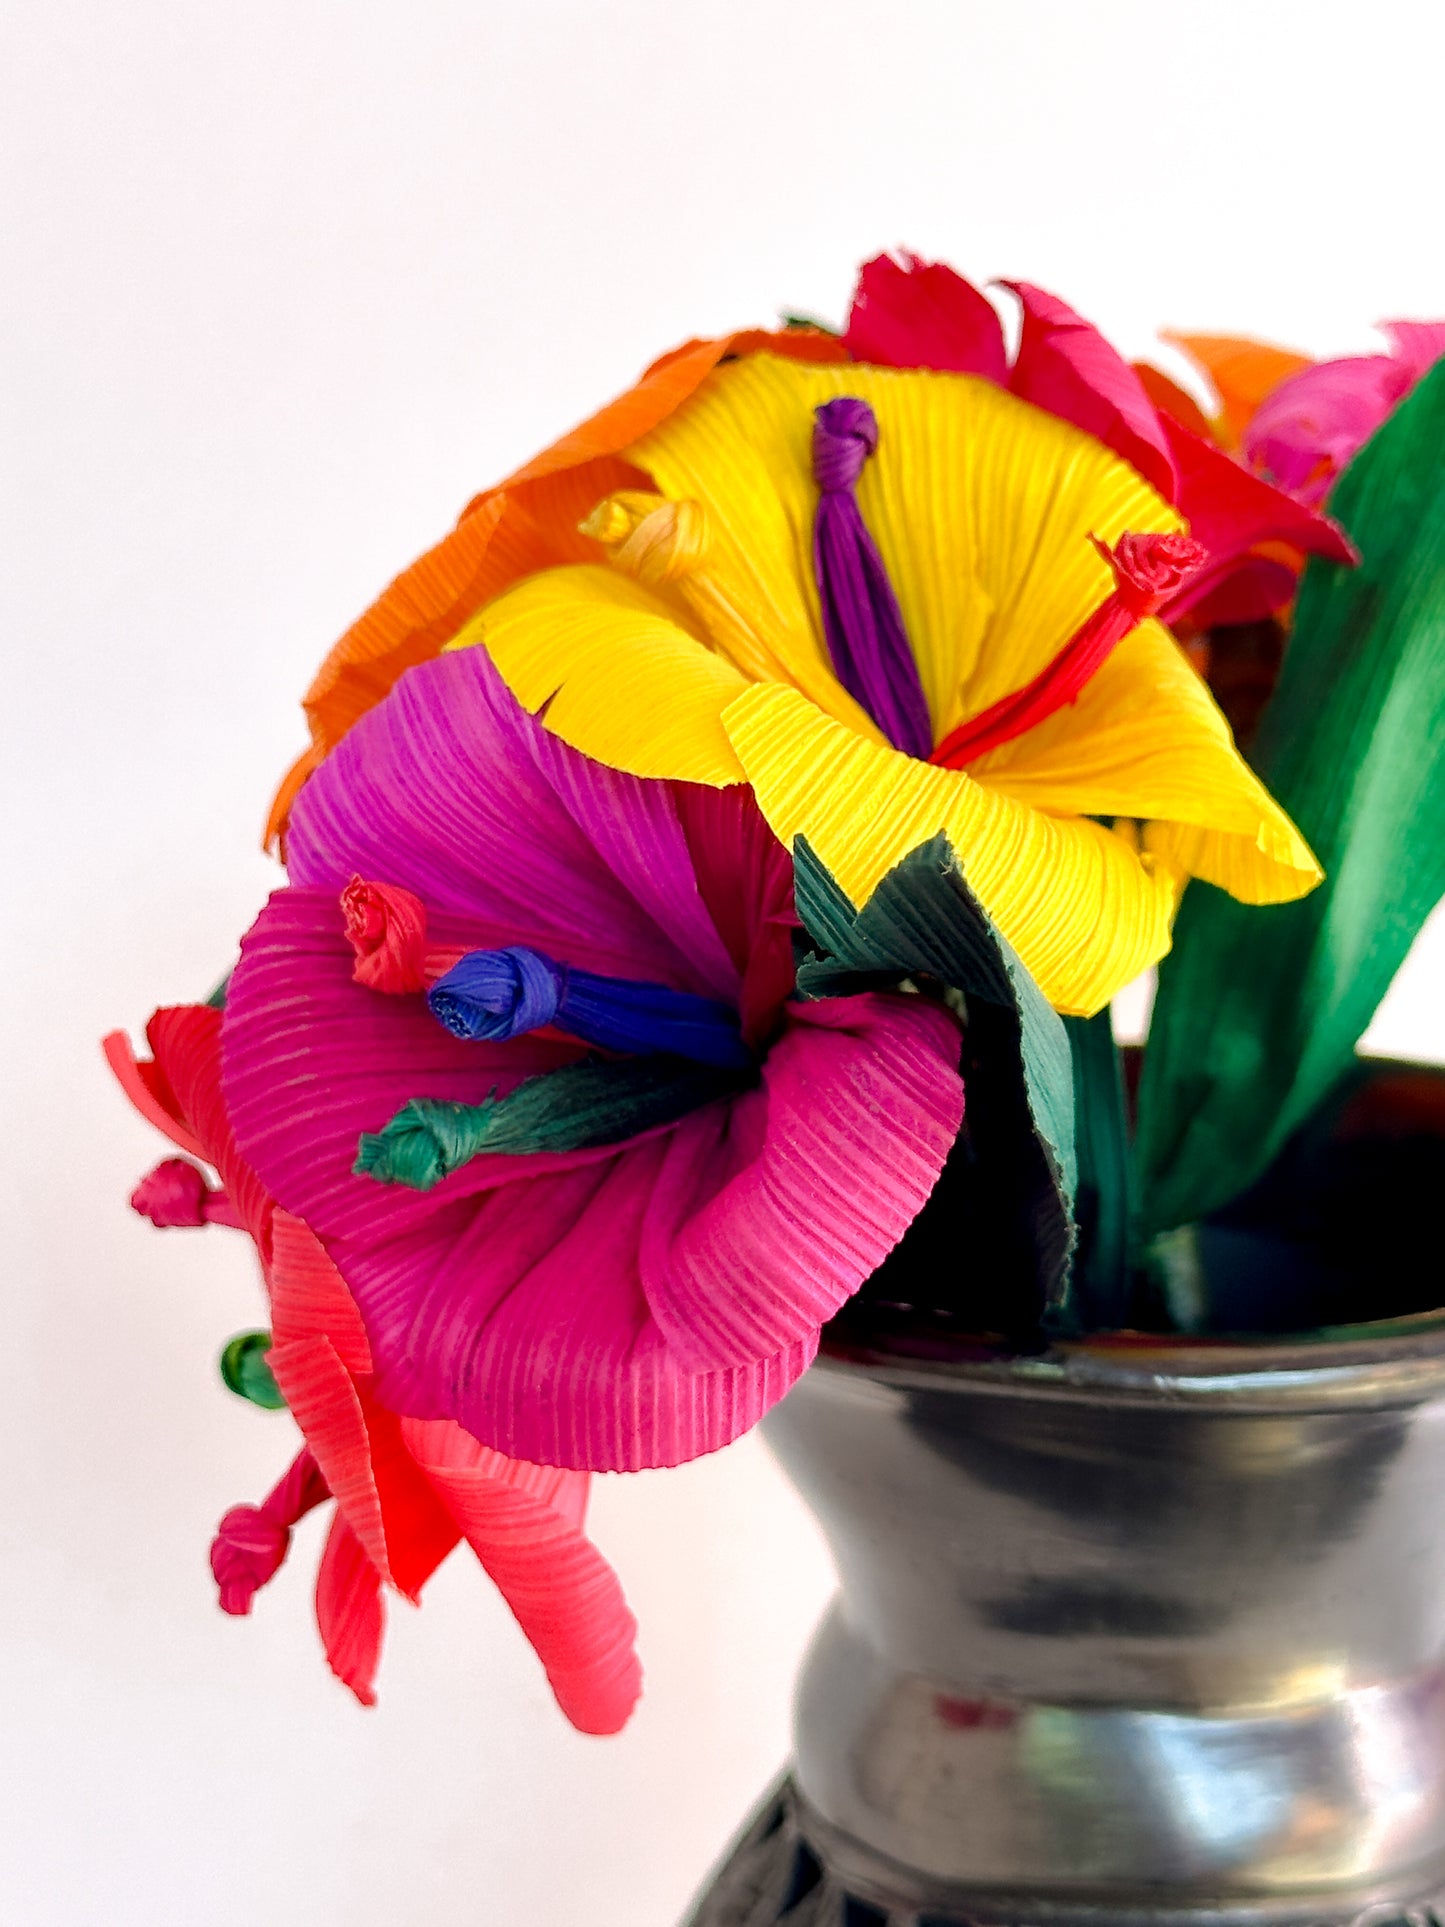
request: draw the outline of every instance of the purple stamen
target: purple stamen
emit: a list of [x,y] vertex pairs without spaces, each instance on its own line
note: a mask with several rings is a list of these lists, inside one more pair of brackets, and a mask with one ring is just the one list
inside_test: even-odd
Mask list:
[[865,463],[878,444],[878,424],[872,408],[859,397],[840,397],[816,408],[812,450],[814,475],[821,491],[814,530],[814,563],[827,643],[837,677],[898,750],[926,760],[934,747],[931,719],[899,605],[880,554],[859,510],[853,491]]

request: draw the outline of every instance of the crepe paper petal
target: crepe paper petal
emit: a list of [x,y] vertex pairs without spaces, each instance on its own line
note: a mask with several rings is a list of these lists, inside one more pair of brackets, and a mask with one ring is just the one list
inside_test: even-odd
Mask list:
[[[1072,1202],[1076,1179],[1073,1088],[1069,1044],[1063,1025],[970,890],[946,837],[938,836],[910,852],[890,870],[859,912],[801,835],[795,847],[796,899],[805,934],[800,940],[799,994],[805,998],[834,996],[865,983],[910,978],[930,979],[965,995],[970,1051],[966,1098],[971,1154],[1009,1168],[1022,1191],[1037,1308],[1065,1306],[1074,1236]],[[985,1024],[979,1018],[985,1006],[999,1010],[1005,1021]],[[1001,1084],[1011,1095],[1001,1105],[989,1101]],[[1022,1090],[1027,1104],[1022,1118],[1012,1092]]]
[[1077,699],[1085,684],[1095,675],[1119,641],[1176,594],[1182,584],[1203,567],[1207,551],[1187,537],[1173,534],[1134,536],[1125,533],[1112,551],[1096,539],[1096,547],[1114,571],[1116,586],[1048,666],[1028,685],[961,724],[935,751],[930,760],[944,767],[963,768],[994,749],[1031,729]]
[[1445,355],[1445,322],[1391,321],[1378,324],[1381,331],[1390,342],[1395,358],[1403,364],[1413,379],[1417,380]]
[[199,1227],[209,1223],[219,1223],[236,1228],[245,1228],[225,1192],[209,1186],[203,1172],[184,1158],[171,1158],[162,1161],[143,1179],[130,1196],[130,1208],[149,1219],[157,1228]]
[[125,1031],[117,1030],[106,1034],[102,1041],[102,1049],[108,1065],[135,1110],[181,1149],[192,1156],[205,1159],[206,1153],[193,1133],[187,1129],[175,1112],[173,1095],[164,1089],[163,1080],[158,1090],[156,1069],[153,1063],[138,1059]]
[[885,253],[867,262],[861,269],[842,340],[853,360],[906,368],[923,368],[976,375],[1003,384],[1007,373],[1005,342],[999,316],[985,295],[944,263],[928,263],[905,251],[896,258]]
[[340,1512],[333,1517],[318,1570],[315,1594],[316,1620],[329,1668],[364,1707],[376,1704],[374,1685],[384,1636],[385,1615],[381,1592],[381,1576]]
[[933,745],[932,725],[896,597],[881,558],[859,510],[854,491],[867,457],[877,448],[878,422],[867,402],[846,395],[818,406],[814,411],[813,470],[820,492],[814,527],[814,569],[830,658],[841,683],[869,714],[892,746],[925,759]]
[[273,1346],[270,1361],[280,1387],[334,1493],[339,1508],[381,1576],[414,1602],[422,1585],[456,1543],[456,1528],[403,1446],[397,1416],[381,1405],[363,1382],[353,1379],[326,1338],[313,1338]]
[[390,995],[419,992],[426,986],[426,912],[423,903],[412,892],[353,876],[340,894],[346,936],[357,958],[353,974],[357,982]]
[[[1310,357],[1248,338],[1162,331],[1162,338],[1183,352],[1207,376],[1220,401],[1222,413],[1219,429],[1225,447],[1237,451],[1249,422],[1263,400],[1285,380],[1311,365]],[[1179,416],[1186,426],[1199,432],[1198,425]]]
[[219,1363],[223,1384],[236,1395],[263,1409],[272,1410],[285,1409],[286,1401],[277,1384],[266,1357],[272,1345],[272,1334],[265,1330],[253,1330],[236,1336],[224,1348]]
[[1059,1325],[1070,1333],[1116,1330],[1129,1325],[1134,1266],[1133,1185],[1122,1056],[1114,1040],[1110,1011],[1104,1010],[1091,1019],[1064,1019],[1073,1062],[1079,1176],[1075,1202],[1078,1236],[1067,1303]]
[[932,1190],[964,1115],[958,1028],[948,1012],[919,999],[864,996],[803,1006],[767,1056],[760,1090],[692,1116],[669,1137],[641,1233],[642,1280],[652,1312],[681,1365],[700,1372],[749,1363],[811,1338],[895,1246]]
[[1135,361],[1131,365],[1147,397],[1156,410],[1169,414],[1192,432],[1207,440],[1218,439],[1216,427],[1191,395],[1160,370],[1148,363]]
[[307,693],[304,705],[314,741],[277,793],[267,828],[268,846],[285,830],[288,812],[302,785],[366,710],[383,697],[406,669],[432,657],[482,605],[534,570],[588,559],[588,545],[576,530],[591,506],[608,493],[640,485],[643,479],[618,456],[628,443],[648,432],[688,398],[713,367],[727,356],[753,354],[766,345],[773,353],[800,359],[845,359],[843,345],[826,334],[790,329],[774,333],[752,329],[708,341],[692,341],[654,362],[639,384],[515,473],[506,484],[471,502],[455,530],[402,574],[331,650]]
[[1322,501],[1338,475],[1413,384],[1409,372],[1390,355],[1345,358],[1318,364],[1284,382],[1260,407],[1246,431],[1243,446],[1247,459],[1269,480],[1312,506]]
[[492,1451],[449,1422],[405,1420],[402,1437],[535,1648],[563,1714],[582,1732],[601,1735],[622,1730],[641,1692],[642,1673],[634,1648],[637,1628],[612,1569],[582,1531],[589,1475],[522,1463]]
[[[1276,903],[1302,897],[1320,880],[1320,865],[1292,822],[1234,747],[1228,725],[1200,677],[1161,624],[1147,619],[1121,642],[1071,705],[972,765],[970,773],[994,792],[1060,815],[1143,819],[1143,849],[1181,875],[1197,875],[1249,904]],[[1158,727],[1161,713],[1175,716],[1177,733],[1167,740]]]
[[1178,475],[1169,439],[1136,373],[1095,328],[1055,296],[1024,282],[1002,281],[1021,303],[1023,314],[1021,340],[1008,380],[1011,392],[1091,434],[1129,462],[1167,501],[1178,502]]
[[[744,613],[786,667],[788,680],[822,710],[872,742],[884,738],[832,673],[807,545],[816,507],[809,430],[812,410],[848,395],[867,402],[879,422],[879,446],[858,480],[857,502],[894,587],[938,740],[964,718],[1029,681],[1052,659],[1112,586],[1088,536],[1114,544],[1125,531],[1178,531],[1181,520],[1129,466],[1075,429],[972,377],[866,367],[803,367],[762,356],[718,369],[683,411],[629,453],[668,497],[701,501],[712,533],[707,570],[730,606]],[[613,718],[629,699],[620,677],[607,674],[604,642],[586,650],[591,714],[571,710],[568,739],[605,762],[627,749],[626,768],[718,783],[739,779],[715,747],[712,769],[684,769],[644,713],[627,745],[617,743]],[[702,669],[680,647],[667,664],[672,701],[703,702]],[[569,633],[569,674],[582,676],[580,613]],[[558,660],[540,634],[531,642],[538,662]],[[714,705],[726,697],[719,677],[711,692]],[[645,728],[658,747],[634,739]],[[545,678],[530,693],[541,700]]]
[[[659,1053],[649,1058],[619,1062],[582,1062],[531,1078],[503,1097],[489,1097],[472,1106],[418,1098],[404,1105],[379,1133],[361,1134],[354,1172],[379,1181],[427,1192],[482,1154],[517,1155],[584,1151],[610,1146],[651,1133],[740,1088],[739,1073]],[[743,1083],[753,1082],[751,1054]]]
[[546,712],[547,727],[562,740],[612,767],[643,777],[674,776],[687,781],[724,784],[740,778],[716,719],[721,709],[745,684],[738,671],[692,636],[650,596],[623,578],[600,570],[574,569],[533,577],[493,604],[456,641],[459,649],[481,641],[518,701],[529,713]]
[[223,1517],[209,1553],[212,1571],[218,1587],[220,1608],[229,1615],[249,1615],[254,1593],[274,1577],[289,1550],[292,1525],[331,1495],[311,1451],[303,1449],[262,1504],[233,1506]]
[[1141,1087],[1138,1140],[1146,1224],[1154,1230],[1195,1219],[1241,1192],[1352,1063],[1355,1045],[1429,911],[1445,891],[1445,847],[1437,832],[1445,810],[1445,752],[1437,722],[1445,703],[1445,481],[1438,455],[1445,433],[1445,369],[1436,369],[1395,411],[1342,476],[1331,503],[1364,557],[1353,575],[1316,563],[1307,568],[1279,686],[1261,724],[1254,753],[1262,774],[1309,834],[1326,869],[1326,882],[1305,902],[1249,919],[1214,894],[1191,895],[1182,909],[1176,953],[1161,975]]
[[789,844],[801,833],[850,899],[861,906],[900,859],[941,830],[958,853],[970,887],[1055,1009],[1089,1015],[1166,951],[1177,883],[1164,864],[1145,866],[1127,842],[1094,822],[1054,816],[1018,803],[964,772],[940,769],[862,741],[817,713],[794,690],[759,686],[747,692],[727,713],[728,727],[761,809],[778,838]]
[[747,1069],[754,1061],[740,1034],[737,1013],[723,1002],[666,986],[574,969],[527,947],[509,946],[503,949],[470,951],[430,990],[427,1001],[433,1015],[454,1035],[469,1040],[501,1041],[549,1025],[605,1051],[646,1054],[665,1053],[724,1068]]
[[288,1212],[276,1210],[273,1222],[273,1251],[268,1283],[275,1343],[282,1344],[313,1338],[325,1338],[353,1379],[370,1375],[374,1366],[360,1313],[339,1272],[309,1227]]
[[1266,622],[1291,603],[1298,589],[1298,567],[1266,556],[1250,554],[1223,574],[1215,571],[1213,583],[1196,599],[1191,599],[1186,610],[1178,608],[1172,612],[1176,622],[1185,617],[1194,628],[1202,631]]
[[684,832],[699,891],[713,922],[742,978],[738,1004],[743,1036],[756,1049],[772,1034],[794,985],[792,933],[798,923],[793,904],[792,861],[769,827],[745,784],[721,789],[679,783],[671,786],[673,802]]
[[[484,650],[469,649],[415,669],[326,762],[297,804],[288,842],[292,883],[340,890],[353,874],[381,876],[426,904],[429,954],[460,943],[462,951],[516,941],[604,974],[629,976],[723,997],[735,995],[738,977],[698,894],[668,790],[584,761],[520,708]],[[609,589],[636,595],[632,586],[599,569],[587,572]]]
[[1179,501],[1193,537],[1209,551],[1211,561],[1162,612],[1164,620],[1173,621],[1199,604],[1238,563],[1262,542],[1286,542],[1302,553],[1348,563],[1358,559],[1348,539],[1336,523],[1248,472],[1229,456],[1169,418],[1162,418],[1180,477]]

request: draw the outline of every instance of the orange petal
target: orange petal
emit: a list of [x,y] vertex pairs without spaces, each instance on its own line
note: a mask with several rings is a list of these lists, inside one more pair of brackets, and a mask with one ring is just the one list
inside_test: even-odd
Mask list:
[[1148,363],[1134,362],[1133,368],[1151,402],[1203,438],[1218,441],[1219,424],[1211,421],[1191,396],[1168,376]]
[[1209,378],[1221,402],[1223,421],[1216,425],[1213,438],[1222,442],[1231,452],[1237,449],[1247,424],[1264,398],[1285,379],[1312,364],[1310,357],[1249,338],[1161,331],[1162,338],[1183,351]]

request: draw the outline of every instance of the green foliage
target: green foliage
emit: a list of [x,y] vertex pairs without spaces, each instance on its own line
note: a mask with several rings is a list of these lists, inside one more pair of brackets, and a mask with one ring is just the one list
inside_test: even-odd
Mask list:
[[1309,840],[1327,874],[1323,885],[1297,904],[1250,908],[1196,882],[1187,893],[1160,981],[1140,1092],[1138,1155],[1144,1219],[1152,1231],[1198,1219],[1244,1190],[1350,1067],[1356,1044],[1429,912],[1445,888],[1445,364],[1421,382],[1348,467],[1328,505],[1362,554],[1358,570],[1312,559],[1306,571],[1280,683],[1263,719],[1254,758],[1261,775]]
[[[795,903],[806,937],[801,943],[796,983],[801,997],[827,997],[911,980],[963,995],[971,1049],[985,1049],[989,1062],[965,1077],[966,1133],[990,1132],[1006,1141],[991,1147],[1001,1169],[1024,1183],[1026,1212],[1043,1308],[1065,1315],[1074,1235],[1072,1204],[1076,1178],[1071,1052],[1063,1024],[971,892],[948,839],[942,833],[908,854],[884,877],[862,909],[857,910],[801,835],[795,842]],[[992,1086],[1007,1100],[1015,1092],[1025,1099],[989,1105],[983,1095]],[[971,1227],[959,1224],[959,1241],[967,1241]]]

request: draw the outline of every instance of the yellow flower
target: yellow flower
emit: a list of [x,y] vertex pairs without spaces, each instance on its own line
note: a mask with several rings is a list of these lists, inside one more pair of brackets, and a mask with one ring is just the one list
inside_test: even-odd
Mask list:
[[1057,1009],[1087,1015],[1166,951],[1179,890],[1196,875],[1251,903],[1286,902],[1312,889],[1321,872],[1299,834],[1239,757],[1222,716],[1164,627],[1146,618],[1115,647],[1074,700],[960,768],[943,768],[897,750],[834,674],[813,574],[813,411],[839,396],[860,397],[876,415],[879,442],[856,487],[857,502],[895,589],[937,744],[1044,672],[1115,588],[1101,544],[1183,528],[1178,516],[1124,461],[1072,426],[975,377],[849,365],[810,365],[759,353],[719,366],[679,410],[624,453],[656,492],[626,491],[603,500],[584,524],[599,561],[537,572],[484,607],[448,646],[485,645],[517,698],[571,745],[620,770],[717,786],[748,782],[772,830],[788,845],[801,832],[857,904],[908,850],[944,831],[978,896]]

